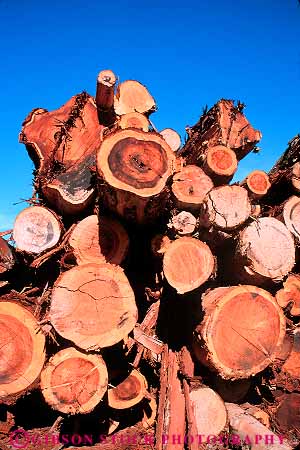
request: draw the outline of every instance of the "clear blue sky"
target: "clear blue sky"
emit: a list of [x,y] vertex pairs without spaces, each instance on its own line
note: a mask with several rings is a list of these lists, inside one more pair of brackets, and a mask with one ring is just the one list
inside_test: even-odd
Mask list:
[[256,168],[269,169],[286,146],[287,142],[300,131],[300,6],[297,0],[207,1],[129,1],[74,0],[70,1],[28,0],[0,0],[1,96],[0,120],[1,126],[1,177],[0,230],[11,226],[16,213],[27,204],[12,206],[22,198],[28,198],[31,194],[32,165],[22,144],[18,144],[18,135],[23,120],[30,110],[36,107],[55,109],[67,101],[69,97],[83,90],[95,94],[95,80],[99,70],[110,68],[122,79],[136,79],[145,84],[157,101],[159,110],[151,117],[157,128],[172,127],[184,137],[185,126],[196,123],[204,105],[212,106],[220,97],[239,99],[247,105],[246,114],[253,125],[262,131],[261,154],[248,156],[241,164],[239,174],[242,178],[250,170]]

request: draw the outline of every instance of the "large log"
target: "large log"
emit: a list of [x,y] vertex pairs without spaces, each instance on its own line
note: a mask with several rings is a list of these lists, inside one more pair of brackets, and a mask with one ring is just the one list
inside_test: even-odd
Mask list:
[[99,192],[104,204],[109,208],[127,219],[140,223],[155,221],[159,215],[165,211],[168,194],[166,184],[174,169],[175,157],[172,151],[160,135],[135,129],[119,130],[105,138],[98,151],[97,160],[98,171],[100,176],[99,187]]
[[98,122],[97,110],[94,99],[84,92],[73,97],[63,106],[52,112],[40,108],[32,111],[25,120],[20,135],[20,142],[25,144],[29,155],[36,166],[35,187],[47,200],[55,210],[67,214],[76,214],[82,212],[92,202],[94,193],[93,175],[90,168],[95,166],[96,152],[102,139],[102,127]]
[[284,314],[274,298],[265,290],[252,286],[237,286],[226,288],[219,288],[211,291],[202,298],[202,306],[205,313],[202,323],[196,328],[194,345],[197,358],[217,372],[225,379],[238,379],[247,378],[261,371],[277,358],[277,353],[283,342],[286,326]]
[[118,86],[116,95],[115,96],[114,107],[117,114],[121,115],[133,112],[137,112],[149,115],[156,110],[156,106],[155,101],[151,95],[148,91],[146,87],[137,81],[133,80],[128,80],[123,82]]
[[189,164],[201,164],[201,158],[206,154],[207,148],[222,145],[228,147],[235,151],[238,161],[254,149],[256,145],[261,138],[261,133],[253,128],[243,114],[241,105],[235,106],[233,101],[222,99],[208,111],[203,113],[199,121],[193,127],[188,129],[189,138],[180,152],[186,159]]
[[45,338],[42,332],[37,332],[38,326],[37,321],[31,312],[15,302],[0,301],[0,346],[1,350],[0,369],[0,403],[9,403],[15,399],[15,396],[33,387],[39,377],[45,361]]
[[96,350],[116,344],[127,336],[132,330],[137,320],[137,309],[133,292],[125,274],[121,268],[107,263],[100,264],[88,263],[74,268],[62,274],[55,283],[52,293],[49,315],[49,320],[60,335],[74,343],[77,347],[87,350]]
[[108,375],[106,365],[103,359],[100,355],[92,354],[87,354],[80,352],[74,348],[70,347],[62,350],[54,355],[42,372],[41,377],[41,389],[46,402],[54,409],[63,413],[70,414],[85,414],[91,412],[102,399],[107,390],[108,380]]

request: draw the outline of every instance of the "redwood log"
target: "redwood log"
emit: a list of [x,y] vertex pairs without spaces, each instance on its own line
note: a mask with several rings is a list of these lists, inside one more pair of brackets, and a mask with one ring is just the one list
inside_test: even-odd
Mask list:
[[6,240],[1,237],[0,238],[0,274],[4,273],[12,269],[15,263],[15,258],[13,250]]
[[283,208],[281,216],[279,217],[283,222],[289,231],[293,234],[299,244],[300,240],[300,198],[297,196],[292,196],[283,204]]
[[69,243],[72,248],[78,264],[106,262],[119,265],[123,262],[128,252],[129,242],[128,234],[124,228],[117,220],[102,216],[98,218],[97,215],[91,215],[79,222],[73,230],[69,240]]
[[140,223],[155,221],[159,215],[165,211],[166,203],[169,194],[166,184],[173,171],[175,158],[173,153],[160,135],[150,132],[146,133],[140,130],[131,129],[117,131],[105,138],[98,152],[97,163],[100,180],[99,191],[104,204],[109,208],[127,219]]
[[71,215],[83,212],[93,200],[94,190],[93,175],[90,168],[95,166],[96,152],[102,139],[102,127],[98,122],[97,109],[94,99],[85,92],[73,97],[64,105],[57,110],[50,112],[41,108],[33,110],[24,121],[22,130],[20,134],[20,142],[25,144],[28,152],[36,167],[35,187],[54,209],[62,213]]
[[108,389],[108,403],[111,408],[121,410],[130,408],[138,404],[144,399],[148,386],[146,378],[138,371],[135,368],[123,381],[116,386],[112,387]]
[[238,160],[242,159],[248,153],[252,151],[262,136],[260,132],[252,128],[242,111],[241,103],[235,106],[233,101],[223,99],[216,103],[209,111],[204,112],[197,124],[188,129],[189,138],[180,152],[186,159],[189,164],[199,164],[203,155],[205,155],[207,148],[218,145],[222,145],[230,148],[235,151]]
[[160,133],[167,143],[171,149],[175,152],[177,152],[181,146],[181,139],[178,133],[174,130],[170,128],[165,128],[167,129],[163,129]]
[[234,175],[237,170],[237,160],[236,155],[233,150],[227,147],[221,145],[217,145],[208,149],[204,160],[203,169],[208,176],[212,179],[215,185],[221,185],[229,183],[232,179]]
[[140,113],[136,112],[133,112],[122,115],[119,121],[119,126],[121,129],[134,128],[143,130],[144,132],[148,132],[149,130],[149,122],[146,116]]
[[60,335],[74,343],[77,347],[87,350],[96,350],[116,344],[127,336],[132,330],[137,320],[137,309],[133,292],[128,281],[121,268],[107,263],[100,264],[90,263],[75,267],[61,275],[56,282],[52,292],[49,320]]
[[103,359],[100,355],[83,353],[71,347],[60,351],[51,358],[41,375],[41,389],[46,402],[54,409],[63,413],[70,414],[85,414],[91,412],[102,399],[107,390],[108,380],[108,375],[106,365]]
[[98,74],[97,81],[96,95],[95,99],[97,107],[98,117],[100,124],[106,126],[111,126],[114,122],[116,118],[114,107],[114,91],[116,80],[116,76],[112,71],[108,70],[103,70]]
[[197,219],[189,212],[185,211],[181,211],[180,213],[172,217],[168,225],[168,227],[172,229],[181,236],[185,236],[192,235],[195,231],[197,223]]
[[60,219],[50,210],[44,207],[38,206],[32,206],[21,211],[16,218],[13,230],[13,238],[16,244],[16,248],[19,250],[25,251],[29,253],[39,254],[56,246],[60,239],[63,229]]
[[181,237],[170,244],[164,253],[163,262],[163,268],[164,274],[168,282],[179,294],[183,294],[199,287],[207,281],[212,275],[215,269],[215,261],[210,249],[206,244],[199,240],[191,237]]
[[251,172],[241,184],[241,186],[243,186],[247,188],[251,197],[254,198],[260,198],[266,195],[271,185],[270,183],[268,174],[266,172],[259,170],[255,170]]
[[156,110],[156,106],[155,101],[148,91],[146,87],[137,81],[133,80],[128,80],[123,82],[118,86],[117,91],[115,98],[114,105],[115,110],[118,115],[121,115],[133,112],[137,112],[148,115]]
[[234,230],[243,225],[250,215],[252,210],[250,201],[248,195],[247,190],[239,186],[234,185],[232,186],[222,186],[212,189],[208,194],[201,208],[199,219],[201,225],[207,228],[214,227],[214,228],[228,232]]
[[204,363],[220,374],[222,378],[231,380],[247,378],[261,371],[276,359],[277,353],[283,342],[286,326],[284,314],[274,298],[265,290],[252,286],[237,286],[229,288],[221,288],[209,292],[202,300],[202,304],[205,314],[202,323],[196,328],[194,346],[196,348],[195,355]]
[[39,377],[45,361],[45,337],[41,332],[37,332],[38,328],[38,324],[34,316],[28,310],[14,302],[0,301],[0,346],[1,350],[0,369],[0,403],[9,403],[15,399],[15,396],[32,387]]
[[295,262],[295,248],[294,241],[291,234],[285,226],[277,219],[268,217],[264,217],[255,220],[248,226],[239,233],[238,244],[234,262],[233,260],[234,274],[238,280],[244,282],[250,282],[257,285],[268,285],[274,282],[280,281],[293,269]]
[[300,316],[300,275],[296,274],[290,274],[286,280],[283,284],[283,288],[279,290],[276,294],[276,299],[278,303],[282,308],[286,308],[289,304],[291,305],[290,314],[293,316]]
[[208,193],[214,186],[212,180],[205,174],[201,168],[193,165],[184,166],[181,171],[177,173],[173,176],[172,192],[174,201],[177,208],[189,211],[198,211],[205,198]]

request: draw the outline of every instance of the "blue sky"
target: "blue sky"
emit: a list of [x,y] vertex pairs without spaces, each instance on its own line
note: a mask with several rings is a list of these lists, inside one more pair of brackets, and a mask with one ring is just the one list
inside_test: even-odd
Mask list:
[[212,106],[220,97],[239,99],[248,105],[245,111],[251,123],[263,133],[260,154],[248,156],[240,165],[239,175],[242,179],[250,169],[259,168],[268,170],[286,147],[287,142],[300,131],[300,6],[297,0],[209,1],[172,2],[168,0],[145,2],[115,0],[111,2],[74,0],[70,1],[0,0],[1,98],[0,118],[1,130],[1,166],[0,231],[12,225],[15,216],[27,203],[12,205],[31,196],[32,165],[22,144],[18,144],[18,135],[23,120],[30,110],[36,107],[55,109],[64,103],[73,95],[85,89],[94,95],[97,72],[110,67],[122,80],[135,78],[145,84],[157,101],[159,110],[151,117],[157,128],[173,127],[184,137],[185,126],[195,124],[204,105]]

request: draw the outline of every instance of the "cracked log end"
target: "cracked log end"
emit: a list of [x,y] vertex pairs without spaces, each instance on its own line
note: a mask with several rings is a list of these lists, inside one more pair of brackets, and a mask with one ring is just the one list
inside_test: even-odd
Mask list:
[[297,196],[292,196],[284,203],[282,215],[284,223],[289,231],[293,234],[298,241],[300,241],[300,198]]
[[106,217],[102,217],[98,218],[97,215],[93,215],[84,219],[77,224],[72,233],[69,240],[69,243],[73,250],[78,264],[83,264],[91,262],[98,263],[103,262],[107,262],[118,265],[122,263],[126,256],[128,251],[129,243],[128,235],[124,228],[117,220]]
[[234,272],[238,280],[245,282],[250,282],[257,285],[269,284],[283,279],[292,269],[295,263],[295,246],[293,238],[291,234],[283,223],[274,218],[268,217],[264,217],[255,220],[240,233],[236,253],[234,268]]
[[163,268],[164,274],[169,284],[176,289],[178,293],[183,294],[199,287],[207,281],[213,273],[215,265],[215,261],[212,253],[210,249],[206,244],[199,240],[191,237],[181,237],[170,244],[164,253],[163,262]]
[[5,403],[8,398],[14,394],[18,394],[27,389],[37,380],[43,367],[45,359],[45,351],[44,353],[45,340],[44,335],[38,331],[38,325],[34,316],[26,309],[13,302],[0,302],[0,397],[0,401]]
[[6,240],[1,237],[0,238],[0,274],[4,273],[12,269],[15,263],[15,260],[12,248],[10,246],[7,242]]
[[146,116],[140,113],[136,112],[132,112],[127,114],[122,115],[119,121],[119,127],[122,129],[133,128],[143,130],[144,132],[148,132],[149,130],[149,122]]
[[144,398],[146,390],[148,385],[146,380],[144,376],[138,371],[134,369],[122,382],[113,388],[108,389],[108,403],[111,408],[116,409],[126,409],[131,407],[137,404]]
[[209,191],[214,187],[212,180],[206,175],[202,169],[194,165],[187,165],[179,172],[174,175],[173,180],[172,189],[173,197],[178,208],[183,209],[191,210],[191,211],[199,209]]
[[167,129],[163,129],[160,133],[169,146],[174,152],[178,151],[181,145],[181,139],[178,133],[174,130],[170,128],[165,128]]
[[224,402],[218,394],[211,389],[206,387],[193,390],[189,393],[190,402],[195,422],[198,435],[209,436],[209,435],[218,436],[227,426],[227,413]]
[[266,195],[268,191],[271,186],[268,175],[266,172],[259,170],[254,170],[247,176],[246,180],[246,184],[249,191],[252,196],[256,198],[260,198],[265,195]]
[[242,225],[249,217],[251,213],[251,204],[249,199],[247,190],[242,187],[233,185],[235,186],[222,186],[212,189],[208,194],[202,206],[199,219],[202,226],[209,228],[212,226],[220,230],[226,231],[230,231],[235,229]]
[[224,184],[230,181],[233,177],[237,169],[237,160],[235,152],[229,148],[222,145],[218,145],[208,149],[205,160],[203,168],[205,172],[209,175],[215,184]]
[[215,294],[213,290],[207,295],[213,297],[209,300],[203,299],[205,314],[203,321],[196,329],[196,340],[193,346],[202,348],[202,353],[196,351],[196,356],[220,374],[223,379],[236,379],[247,378],[261,371],[276,359],[278,351],[284,340],[286,326],[284,314],[274,298],[265,290],[252,286],[237,286],[237,287],[218,289]]
[[156,106],[155,101],[148,91],[146,87],[137,81],[133,80],[128,80],[123,82],[118,86],[117,93],[115,97],[114,106],[117,115],[121,115],[133,112],[138,112],[144,114],[149,114],[156,110]]
[[75,267],[61,275],[54,285],[49,315],[49,319],[56,330],[61,336],[71,341],[81,349],[95,350],[114,345],[126,337],[132,330],[137,321],[137,309],[134,294],[126,276],[121,268],[107,263],[100,264],[90,263]]
[[97,166],[101,179],[99,183],[100,194],[106,206],[129,219],[139,222],[154,220],[160,212],[164,211],[167,191],[166,184],[174,169],[175,157],[172,151],[160,135],[131,128],[132,129],[120,130],[106,137],[99,149],[97,157]]
[[172,217],[171,221],[168,225],[168,227],[174,229],[177,234],[182,236],[185,235],[192,235],[194,232],[196,228],[197,223],[197,219],[189,212],[185,211],[181,211],[180,213]]
[[70,414],[85,414],[91,412],[101,400],[107,390],[108,380],[108,375],[106,365],[104,361],[100,355],[82,353],[73,348],[67,348],[59,352],[52,357],[41,375],[41,389],[46,402],[54,409],[63,413]]
[[300,316],[300,276],[295,274],[290,274],[286,280],[283,284],[283,288],[276,293],[276,299],[279,305],[283,308],[287,307],[288,304],[291,304],[290,314],[293,316]]
[[16,218],[13,230],[13,237],[16,243],[16,248],[23,251],[30,253],[38,254],[44,251],[52,248],[59,242],[63,228],[61,222],[53,212],[46,208],[39,206],[32,206],[21,211]]

